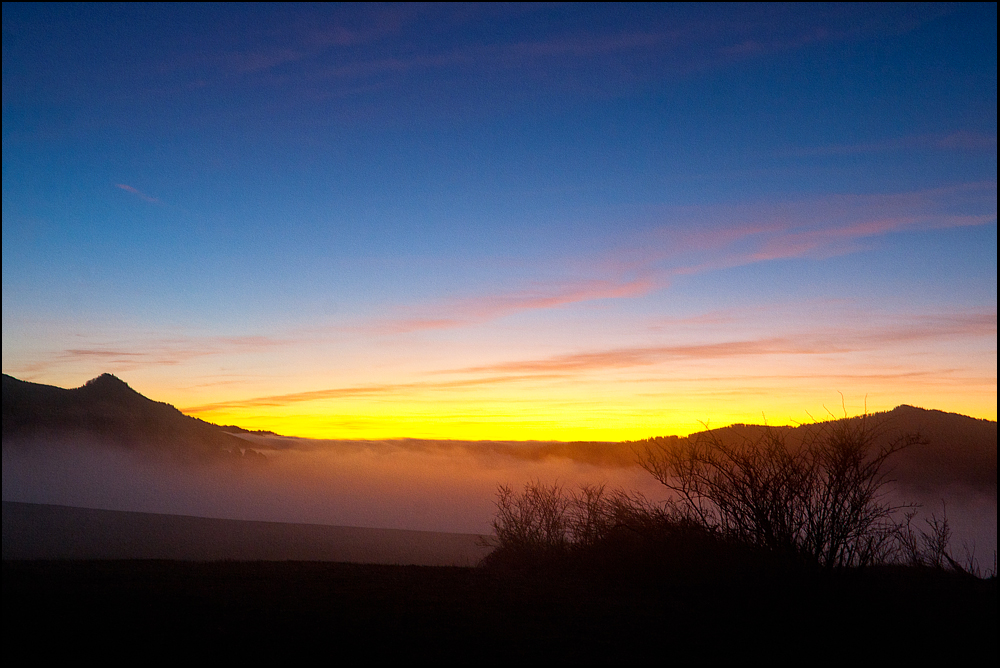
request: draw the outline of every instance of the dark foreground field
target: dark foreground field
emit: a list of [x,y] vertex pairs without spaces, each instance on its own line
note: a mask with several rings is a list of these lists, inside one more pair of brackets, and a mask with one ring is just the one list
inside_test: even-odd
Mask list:
[[218,519],[136,512],[116,511],[3,501],[2,554],[4,560],[40,560],[147,559],[193,561],[323,561],[441,566],[475,566],[489,551],[483,536],[466,534]]
[[4,657],[30,657],[32,663],[61,658],[154,662],[190,659],[265,662],[299,658],[317,661],[503,663],[522,661],[554,663],[677,662],[844,662],[986,664],[997,658],[997,582],[926,570],[900,569],[836,574],[747,572],[731,577],[659,577],[641,573],[525,571],[308,562],[210,562],[132,560],[124,561],[3,561]]

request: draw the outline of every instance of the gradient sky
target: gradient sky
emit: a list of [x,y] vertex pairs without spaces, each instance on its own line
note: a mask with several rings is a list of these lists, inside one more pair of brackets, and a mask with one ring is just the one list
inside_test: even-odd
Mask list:
[[784,424],[842,412],[881,411],[903,403],[997,419],[997,5],[48,5],[4,4],[3,16],[2,370],[21,379],[70,387],[110,371],[144,394],[211,421],[323,438],[633,439],[737,422]]

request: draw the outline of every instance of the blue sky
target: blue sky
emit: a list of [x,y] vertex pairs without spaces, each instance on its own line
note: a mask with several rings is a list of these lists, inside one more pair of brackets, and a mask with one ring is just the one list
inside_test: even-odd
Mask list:
[[854,410],[908,403],[996,418],[996,5],[5,5],[3,23],[3,371],[21,378],[71,387],[108,370],[148,394],[210,419],[318,436],[624,437],[681,432],[705,419],[748,421],[765,411],[780,423],[846,398]]

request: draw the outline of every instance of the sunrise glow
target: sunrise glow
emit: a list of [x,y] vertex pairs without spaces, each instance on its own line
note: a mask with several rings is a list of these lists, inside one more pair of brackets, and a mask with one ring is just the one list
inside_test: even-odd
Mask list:
[[3,372],[24,380],[72,388],[109,371],[142,393],[210,422],[326,439],[631,440],[738,422],[794,423],[909,405],[997,419],[996,296],[996,6],[815,6],[575,5],[506,7],[306,6],[79,5],[60,12],[4,5]]

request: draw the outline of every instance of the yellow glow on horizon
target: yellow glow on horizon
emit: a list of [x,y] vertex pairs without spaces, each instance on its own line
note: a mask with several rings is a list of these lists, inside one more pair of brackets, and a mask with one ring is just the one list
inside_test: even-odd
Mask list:
[[674,435],[684,436],[704,429],[738,423],[791,425],[842,416],[887,411],[903,403],[996,421],[996,402],[986,393],[967,392],[964,397],[940,387],[934,392],[916,392],[907,397],[891,394],[865,396],[862,392],[846,393],[844,407],[838,394],[786,388],[784,392],[769,392],[764,388],[746,388],[728,395],[707,390],[614,395],[613,388],[607,388],[604,401],[586,399],[582,396],[534,397],[531,391],[518,398],[494,396],[447,397],[419,396],[307,401],[282,405],[223,407],[192,412],[194,416],[218,424],[233,424],[246,428],[272,431],[283,435],[327,439],[397,439],[608,441],[638,440],[655,436]]
[[[794,424],[890,410],[901,404],[997,420],[996,308],[932,312],[881,312],[856,303],[823,301],[737,310],[722,319],[665,324],[643,315],[623,324],[611,320],[584,327],[595,315],[553,311],[550,319],[505,321],[438,331],[381,334],[350,330],[291,336],[280,345],[202,336],[167,340],[139,332],[134,356],[127,345],[93,343],[87,350],[124,350],[116,364],[95,370],[94,355],[51,355],[52,367],[44,372],[22,360],[27,376],[20,373],[11,354],[4,357],[16,378],[64,387],[77,387],[104,371],[112,372],[147,397],[208,421],[295,436],[330,439],[397,439],[617,441],[693,433],[734,423]],[[32,332],[31,340],[44,340],[49,327]]]

